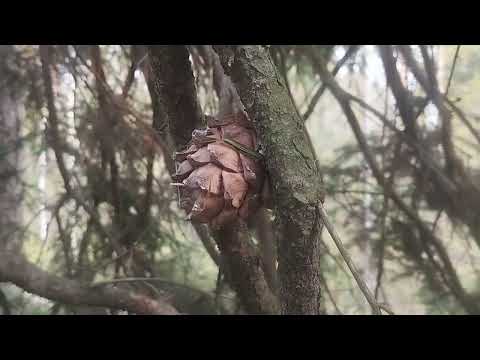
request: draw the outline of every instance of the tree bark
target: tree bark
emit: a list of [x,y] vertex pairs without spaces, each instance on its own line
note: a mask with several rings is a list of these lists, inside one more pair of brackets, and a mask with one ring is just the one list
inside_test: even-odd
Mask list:
[[215,237],[221,252],[229,267],[229,273],[232,284],[239,296],[243,305],[249,314],[279,314],[279,308],[278,300],[270,288],[267,281],[263,268],[262,258],[252,243],[245,224],[235,226],[228,226],[215,233]]
[[[178,150],[184,147],[191,138],[192,131],[202,124],[202,115],[197,100],[194,79],[186,48],[181,46],[149,46],[149,60],[151,64],[155,87],[160,102],[168,117],[167,123],[175,145]],[[229,268],[228,272],[231,276],[233,285],[247,312],[257,314],[278,314],[277,302],[266,281],[260,255],[256,252],[254,247],[246,244],[249,239],[249,235],[245,228],[236,227],[223,230],[212,234],[224,257],[225,263]]]
[[276,294],[279,288],[277,272],[277,252],[276,239],[274,233],[273,225],[268,212],[264,207],[258,211],[253,220],[256,228],[256,236],[258,240],[263,262],[265,276],[270,287]]
[[80,282],[51,275],[35,265],[26,260],[23,256],[7,251],[0,251],[0,281],[11,282],[16,285],[27,291],[45,298],[71,305],[83,305],[105,307],[115,309],[127,310],[134,313],[141,314],[174,315],[179,313],[172,306],[167,303],[160,300],[154,300],[146,296],[135,294],[117,287],[109,286],[93,288],[86,284]]
[[[203,59],[208,71],[212,67],[213,82],[213,86],[219,98],[219,109],[217,115],[218,118],[242,112],[244,108],[237,91],[229,76],[226,75],[218,55],[210,45],[202,45],[195,48]],[[258,241],[263,264],[263,269],[267,282],[274,293],[278,293],[278,280],[276,263],[277,261],[277,251],[275,237],[273,233],[273,223],[266,209],[261,207],[248,224],[255,227],[256,238]]]
[[174,141],[176,148],[182,148],[190,141],[193,130],[201,125],[202,117],[200,106],[197,100],[193,75],[188,52],[185,46],[148,46],[150,64],[154,75],[153,81],[156,90],[159,96],[159,100],[167,116],[169,131]]
[[313,152],[301,118],[297,114],[286,89],[284,81],[278,73],[267,48],[262,46],[216,46],[215,49],[219,55],[226,74],[231,76],[249,116],[252,120],[265,152],[265,162],[270,177],[275,205],[276,224],[283,235],[279,240],[278,259],[278,268],[281,285],[282,314],[319,314],[321,293],[319,260],[320,256],[319,234],[321,221],[316,210],[316,206],[323,196],[320,176]]

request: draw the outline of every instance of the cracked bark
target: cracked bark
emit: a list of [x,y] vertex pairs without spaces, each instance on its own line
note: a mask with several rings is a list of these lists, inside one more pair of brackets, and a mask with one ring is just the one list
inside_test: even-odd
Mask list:
[[[214,50],[211,45],[203,45],[195,47],[208,68],[212,68],[213,78],[213,86],[220,102],[217,117],[221,118],[223,116],[242,111],[244,107],[240,99],[236,89],[230,78],[225,74],[218,55]],[[278,282],[276,262],[277,262],[277,252],[273,226],[274,225],[266,208],[260,208],[249,224],[255,227],[256,234],[263,262],[263,268],[267,282],[274,293],[278,293]]]
[[[184,147],[190,139],[193,130],[201,126],[203,118],[197,98],[193,74],[186,47],[182,46],[148,46],[149,60],[152,67],[153,82],[161,104],[167,115],[167,124],[175,146],[179,150]],[[231,282],[248,313],[255,314],[278,314],[278,307],[277,300],[268,287],[262,265],[261,258],[253,246],[248,245],[249,235],[245,228],[230,227],[212,234],[228,266],[227,271],[231,278]]]
[[289,96],[283,80],[278,73],[267,48],[262,46],[215,46],[226,74],[231,76],[249,116],[252,120],[265,150],[265,159],[272,187],[272,193],[275,206],[276,224],[280,233],[278,254],[281,304],[282,314],[320,314],[321,285],[319,260],[320,256],[319,234],[321,222],[314,208],[323,197],[321,179],[303,122],[296,112]]

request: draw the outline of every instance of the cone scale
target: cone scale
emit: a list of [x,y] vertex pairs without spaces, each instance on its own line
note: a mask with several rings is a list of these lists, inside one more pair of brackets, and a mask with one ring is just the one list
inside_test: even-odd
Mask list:
[[259,154],[255,152],[257,145],[257,140],[255,132],[245,115],[240,113],[234,116],[229,116],[219,119],[211,117],[207,118],[207,128],[194,130],[189,144],[185,150],[175,154],[176,172],[172,177],[175,182],[171,185],[177,186],[180,197],[180,207],[188,213],[187,218],[193,221],[210,224],[213,228],[220,228],[239,219],[246,220],[256,212],[261,204],[261,193],[265,180],[265,171]]

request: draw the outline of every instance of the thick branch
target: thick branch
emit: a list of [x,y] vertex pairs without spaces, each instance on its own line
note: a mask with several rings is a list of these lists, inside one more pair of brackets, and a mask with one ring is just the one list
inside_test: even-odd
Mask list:
[[[186,48],[178,46],[149,46],[149,59],[152,66],[155,88],[163,108],[167,114],[170,131],[177,149],[184,147],[190,139],[193,129],[201,125],[202,119],[197,99],[193,75]],[[226,232],[214,234],[214,238],[226,259],[234,280],[233,284],[247,311],[251,313],[276,313],[275,300],[267,285],[261,268],[254,267],[251,265],[260,261],[251,262],[251,259],[259,259],[253,248],[240,243],[250,235],[243,229],[238,233],[233,229],[225,229]],[[208,237],[201,238],[215,262],[219,261],[210,246]],[[205,236],[203,232],[198,232],[199,236]],[[242,251],[236,251],[239,245]],[[225,94],[224,99],[231,99]]]
[[278,73],[267,48],[260,46],[220,46],[215,47],[226,73],[231,76],[249,116],[253,122],[265,150],[266,165],[271,179],[273,196],[276,206],[276,220],[280,229],[279,233],[285,235],[279,243],[279,275],[281,283],[282,309],[283,314],[320,314],[320,269],[319,262],[320,248],[318,238],[320,227],[320,222],[315,208],[322,197],[321,179],[316,166],[315,157],[309,144],[302,120],[297,114],[286,89],[285,84]]
[[160,300],[155,300],[145,296],[136,294],[116,287],[106,287],[98,289],[92,289],[88,285],[77,281],[61,278],[50,274],[26,260],[23,256],[5,251],[0,251],[0,280],[12,283],[29,292],[48,299],[71,305],[83,305],[105,307],[115,309],[127,310],[133,313],[140,314],[174,315],[179,313],[172,306],[167,303]]
[[[230,78],[225,74],[218,55],[210,45],[197,46],[205,63],[212,67],[213,71],[213,84],[220,101],[218,117],[220,117],[243,110],[243,105],[238,95],[237,91]],[[277,252],[275,240],[272,227],[272,222],[267,214],[265,209],[261,208],[253,220],[256,230],[256,234],[263,260],[265,276],[270,287],[275,293],[278,288],[278,283],[276,266]]]
[[201,124],[202,120],[201,110],[197,100],[193,74],[190,63],[188,51],[185,46],[149,46],[148,50],[150,63],[154,76],[153,80],[155,85],[155,89],[167,115],[170,132],[177,148],[181,148],[189,142],[193,130]]
[[407,88],[403,84],[396,66],[396,60],[393,54],[392,46],[380,45],[379,50],[383,62],[386,79],[396,101],[400,115],[405,126],[406,132],[412,137],[416,139],[417,135],[417,126],[414,119],[416,118],[414,108],[412,102],[412,97]]
[[214,235],[224,258],[229,267],[229,272],[232,284],[236,290],[245,308],[249,314],[279,314],[279,309],[278,300],[272,292],[267,283],[263,269],[263,265],[260,255],[251,242],[247,228],[240,229],[235,226],[229,226],[216,232]]
[[[172,175],[175,171],[175,166],[172,155],[170,156],[175,150],[175,146],[169,134],[164,131],[164,126],[167,117],[158,93],[155,88],[155,74],[153,69],[150,64],[150,60],[147,56],[146,62],[141,67],[146,81],[151,99],[153,112],[153,119],[152,126],[156,132],[160,135],[162,142],[161,144],[165,162],[169,174]],[[194,224],[194,227],[199,237],[208,253],[218,267],[219,262],[219,254],[206,229],[199,224]],[[136,50],[136,51],[143,56],[147,55],[147,50],[142,47]]]
[[175,173],[175,168],[173,157],[170,155],[175,151],[175,147],[169,133],[165,131],[167,124],[167,116],[165,110],[162,106],[159,96],[155,88],[155,77],[151,75],[153,71],[146,47],[144,47],[137,45],[137,50],[142,56],[146,56],[146,60],[142,62],[141,67],[148,89],[151,101],[153,115],[152,126],[157,136],[157,141],[162,151],[165,164],[169,173]]

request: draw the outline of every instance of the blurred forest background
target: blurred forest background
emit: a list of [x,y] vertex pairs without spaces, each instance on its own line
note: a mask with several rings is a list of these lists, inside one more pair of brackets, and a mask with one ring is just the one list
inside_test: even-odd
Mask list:
[[[0,50],[0,314],[118,314],[135,313],[135,299],[117,291],[131,291],[162,299],[183,314],[248,314],[237,292],[224,276],[219,276],[220,254],[206,227],[186,221],[171,179],[172,153],[151,69],[151,57],[147,47],[136,45],[1,45]],[[271,45],[268,50],[308,131],[319,161],[326,193],[325,207],[367,285],[378,299],[396,314],[479,314],[480,306],[480,46]],[[328,314],[370,314],[370,308],[325,229],[321,233],[322,312]],[[195,87],[202,114],[214,115],[218,111],[218,95],[215,89],[215,64],[210,46],[186,46],[193,71]],[[11,253],[21,253],[23,257],[10,261]],[[114,288],[110,280],[124,278]],[[273,215],[267,210],[268,222]]]

